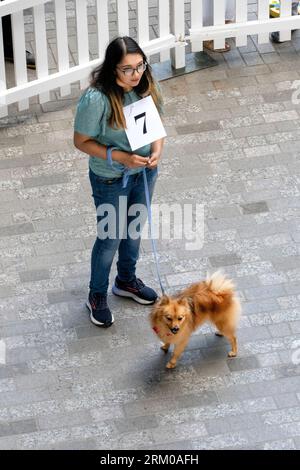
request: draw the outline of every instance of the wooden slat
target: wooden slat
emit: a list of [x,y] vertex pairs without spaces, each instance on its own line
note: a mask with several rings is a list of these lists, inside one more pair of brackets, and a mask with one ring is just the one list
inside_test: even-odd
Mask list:
[[[269,0],[258,0],[258,19],[261,20],[265,20],[269,18]],[[269,42],[269,33],[260,33],[258,36],[258,43],[265,43]]]
[[[191,29],[195,29],[202,28],[203,26],[203,0],[191,0]],[[200,41],[192,40],[191,44],[192,46],[192,52],[196,52],[204,50],[203,49],[203,41]]]
[[[44,3],[33,8],[34,31],[35,35],[36,55],[36,61],[37,77],[40,78],[48,76],[49,72],[48,67],[47,40],[46,35],[46,31],[45,14]],[[39,100],[40,104],[50,101],[50,94],[51,93],[47,92],[39,95]]]
[[[65,0],[55,0],[55,13],[56,25],[57,43],[58,65],[58,71],[62,73],[66,71],[70,68],[69,65],[68,39],[67,31],[66,10]],[[66,85],[60,88],[60,95],[63,96],[69,95],[71,93],[71,89],[70,85]]]
[[117,6],[118,26],[118,31],[120,36],[129,36],[129,21],[128,8],[129,8],[128,4],[128,0],[117,0]]
[[184,42],[185,30],[184,0],[170,0],[170,4],[171,10],[170,12],[171,16],[171,31],[174,35],[176,39],[177,43],[175,48],[171,52],[171,56],[172,66],[177,69],[184,68],[185,66],[185,46]]
[[[236,23],[242,23],[247,21],[248,13],[248,9],[247,0],[236,0]],[[238,47],[247,46],[247,36],[245,35],[238,35],[236,38],[236,46]]]
[[171,33],[167,36],[162,38],[157,38],[152,40],[148,42],[148,44],[143,46],[144,51],[147,56],[159,53],[164,50],[171,50],[175,45],[176,44],[174,34],[173,36]]
[[[221,25],[225,24],[225,0],[214,0],[214,25]],[[225,44],[225,39],[219,38],[214,40],[214,48],[218,49],[219,48],[224,48]]]
[[107,0],[96,0],[97,14],[97,21],[98,43],[98,53],[101,63],[104,59],[105,51],[109,41],[109,30],[108,23],[109,25],[108,16]]
[[[78,56],[78,63],[81,65],[89,62],[89,41],[88,32],[87,9],[87,0],[76,0],[76,18],[77,34]],[[89,82],[88,77],[80,81],[80,88],[82,89],[87,87]]]
[[141,47],[149,41],[149,13],[148,0],[137,0],[137,21],[138,25],[137,29],[138,33],[138,41],[141,46]]
[[[14,65],[15,77],[16,85],[18,86],[27,82],[28,81],[27,72],[26,55],[25,40],[24,21],[23,10],[16,13],[11,14],[12,32],[13,41],[14,59]],[[29,108],[29,99],[21,100],[20,99],[18,107],[20,111],[24,110]]]
[[0,16],[4,16],[27,9],[44,3],[49,2],[49,0],[7,0],[0,2]]
[[5,104],[6,100],[1,96],[2,92],[3,94],[6,90],[6,77],[5,66],[4,55],[3,40],[2,25],[2,21],[0,20],[0,117],[2,117],[7,116],[8,112],[8,108]]
[[63,73],[59,72],[54,73],[46,77],[39,79],[27,82],[17,87],[12,87],[5,91],[6,101],[8,105],[16,102],[22,99],[40,94],[52,89],[63,87],[67,84],[75,82],[85,77],[99,64],[99,60],[97,59],[86,64],[72,67]]
[[[158,4],[159,10],[159,37],[161,38],[169,36],[170,32],[170,16],[169,3],[164,0],[159,0]],[[160,54],[160,61],[162,62],[170,59],[170,51],[168,50],[163,50]]]
[[[292,12],[292,0],[281,0],[281,9],[280,16],[281,18],[291,16]],[[282,31],[280,34],[280,41],[287,41],[291,40],[291,31]]]

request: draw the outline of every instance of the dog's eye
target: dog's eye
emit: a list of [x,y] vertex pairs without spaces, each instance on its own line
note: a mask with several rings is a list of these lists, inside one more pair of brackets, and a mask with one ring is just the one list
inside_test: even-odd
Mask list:
[[166,317],[168,321],[172,321],[172,317]]
[[183,318],[184,317],[178,317],[178,321],[181,321]]

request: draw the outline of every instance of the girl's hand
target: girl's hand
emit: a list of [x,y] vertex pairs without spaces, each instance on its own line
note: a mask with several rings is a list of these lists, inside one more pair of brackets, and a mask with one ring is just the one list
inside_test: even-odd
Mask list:
[[121,151],[113,151],[112,156],[113,160],[117,161],[122,164],[128,168],[133,169],[133,168],[146,167],[148,160],[146,157],[142,157],[136,154],[133,154]]
[[157,166],[161,156],[159,152],[153,152],[148,159],[147,166],[147,168],[152,169],[156,168]]

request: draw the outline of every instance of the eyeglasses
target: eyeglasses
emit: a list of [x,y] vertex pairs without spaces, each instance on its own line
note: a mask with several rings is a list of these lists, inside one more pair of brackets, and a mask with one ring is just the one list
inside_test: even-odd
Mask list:
[[133,76],[135,71],[139,74],[143,73],[146,69],[147,67],[147,63],[142,63],[135,68],[129,67],[131,68],[122,69],[119,67],[117,67],[124,75],[128,77]]

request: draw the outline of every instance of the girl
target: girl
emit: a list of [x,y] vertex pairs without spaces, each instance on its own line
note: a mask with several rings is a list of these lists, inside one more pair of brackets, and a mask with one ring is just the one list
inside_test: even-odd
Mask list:
[[[163,138],[132,152],[125,132],[126,124],[123,107],[150,94],[159,111],[161,111],[162,99],[158,88],[151,74],[151,68],[143,51],[133,39],[125,36],[114,39],[107,47],[104,62],[92,72],[91,85],[84,93],[78,103],[74,126],[74,146],[89,155],[89,175],[95,206],[97,210],[98,236],[93,247],[91,259],[91,275],[87,305],[90,311],[91,320],[96,326],[110,327],[115,320],[107,304],[107,293],[112,262],[115,254],[118,249],[117,275],[112,290],[114,294],[131,298],[141,304],[153,304],[157,298],[157,293],[136,277],[136,263],[139,255],[141,224],[138,237],[130,237],[129,226],[134,217],[128,215],[133,204],[146,204],[142,171],[145,167],[151,199],[157,175],[157,167],[163,148]],[[112,206],[116,215],[114,224],[105,231],[106,217]],[[128,177],[127,185],[124,184],[124,168]],[[112,225],[110,218],[108,223]]]

